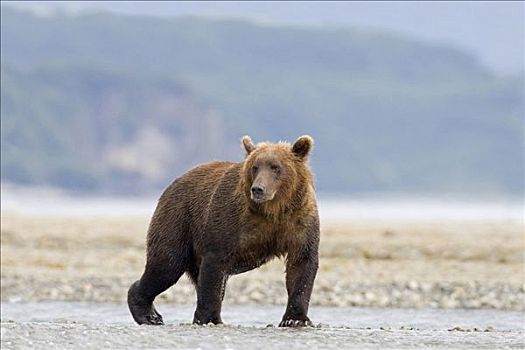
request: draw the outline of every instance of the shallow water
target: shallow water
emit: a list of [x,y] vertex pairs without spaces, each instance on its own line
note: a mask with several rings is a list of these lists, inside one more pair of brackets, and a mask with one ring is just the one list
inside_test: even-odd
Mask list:
[[40,302],[36,303],[2,303],[1,313],[2,329],[2,349],[41,348],[166,348],[199,349],[217,348],[221,349],[310,348],[334,349],[359,348],[488,348],[524,348],[524,314],[520,312],[485,310],[434,310],[339,308],[311,307],[310,317],[319,328],[285,329],[276,327],[284,310],[284,306],[241,306],[223,305],[223,319],[228,325],[223,327],[203,327],[190,325],[195,306],[159,305],[158,309],[163,315],[167,326],[155,327],[134,325],[125,305],[66,302]]

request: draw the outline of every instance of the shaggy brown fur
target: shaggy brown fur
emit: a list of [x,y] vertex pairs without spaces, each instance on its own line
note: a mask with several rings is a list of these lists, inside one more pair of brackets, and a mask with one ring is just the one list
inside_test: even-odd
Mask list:
[[302,136],[292,145],[285,143],[260,143],[256,147],[246,135],[242,140],[247,158],[241,163],[213,162],[198,166],[173,182],[162,195],[152,219],[147,238],[147,260],[145,270],[140,280],[133,283],[128,292],[128,305],[135,321],[140,324],[163,324],[162,318],[153,305],[154,298],[175,283],[185,271],[195,284],[197,291],[197,306],[194,317],[194,324],[221,323],[221,307],[228,276],[251,270],[260,266],[275,257],[286,257],[286,286],[288,294],[288,304],[280,326],[303,326],[312,324],[307,315],[312,288],[318,265],[319,221],[312,177],[307,161],[314,142],[310,136]]

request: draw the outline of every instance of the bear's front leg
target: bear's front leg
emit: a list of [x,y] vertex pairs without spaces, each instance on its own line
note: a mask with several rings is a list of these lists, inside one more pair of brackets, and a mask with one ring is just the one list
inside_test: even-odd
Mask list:
[[288,301],[286,311],[279,325],[281,327],[295,327],[310,326],[313,324],[307,316],[310,299],[314,281],[318,268],[318,253],[316,249],[303,255],[299,259],[289,258],[287,262],[286,273],[286,283],[288,295]]
[[198,278],[197,293],[197,307],[194,316],[193,323],[202,325],[210,323],[217,324],[223,323],[220,315],[226,278],[224,262],[214,254],[210,254],[203,257]]

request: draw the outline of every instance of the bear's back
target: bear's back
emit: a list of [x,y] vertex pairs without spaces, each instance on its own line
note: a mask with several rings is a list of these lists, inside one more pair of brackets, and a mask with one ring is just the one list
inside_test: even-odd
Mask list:
[[212,162],[204,163],[192,169],[184,174],[172,183],[173,191],[185,195],[194,195],[198,197],[210,197],[221,180],[229,169],[238,163],[222,161],[214,161]]
[[183,224],[187,230],[194,231],[200,229],[207,219],[207,213],[212,197],[218,186],[223,179],[225,174],[233,167],[239,166],[239,163],[219,161],[215,161],[202,164],[190,170],[178,178],[169,185],[160,197],[154,216],[152,223],[162,223],[168,226]]

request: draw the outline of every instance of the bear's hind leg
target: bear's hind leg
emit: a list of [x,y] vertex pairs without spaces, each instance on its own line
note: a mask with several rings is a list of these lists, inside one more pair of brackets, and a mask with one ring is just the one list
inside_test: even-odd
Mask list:
[[131,313],[134,319],[138,324],[159,325],[163,325],[164,323],[162,317],[155,308],[152,302],[148,302],[140,296],[141,283],[140,279],[132,284],[128,292],[128,305]]
[[197,307],[194,316],[193,323],[198,324],[209,324],[207,323],[219,324],[223,323],[221,317],[221,309],[227,277],[222,267],[225,264],[216,256],[212,254],[204,258],[199,268],[197,290]]
[[[195,287],[197,292],[199,277],[199,266],[198,266],[196,261],[192,261],[188,266],[186,273],[192,283]],[[228,280],[228,276],[227,275],[224,279],[222,286],[221,293],[221,302],[224,298],[226,286]]]
[[160,325],[164,324],[161,314],[157,312],[153,304],[155,297],[166,290],[177,282],[186,269],[187,259],[187,255],[183,256],[175,256],[171,258],[159,260],[157,255],[154,263],[148,262],[141,279],[133,283],[128,292],[128,306],[135,321],[139,324]]
[[190,259],[190,262],[186,271],[186,273],[189,278],[194,286],[197,288],[198,284],[199,267],[194,259]]

